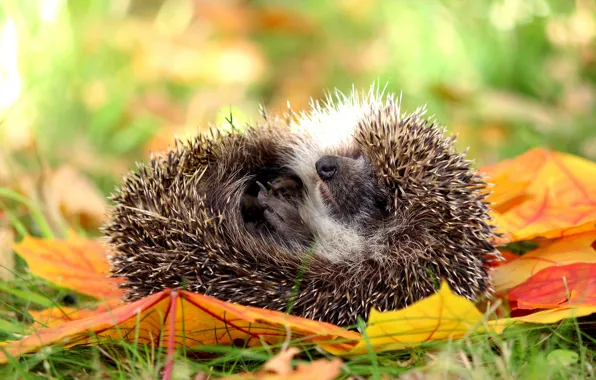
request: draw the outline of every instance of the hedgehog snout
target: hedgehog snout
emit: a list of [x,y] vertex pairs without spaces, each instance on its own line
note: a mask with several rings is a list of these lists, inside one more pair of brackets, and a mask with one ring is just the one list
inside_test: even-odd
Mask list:
[[339,169],[339,159],[335,156],[331,156],[327,155],[322,157],[315,163],[315,167],[318,175],[320,179],[324,181],[329,180],[334,177],[337,173]]

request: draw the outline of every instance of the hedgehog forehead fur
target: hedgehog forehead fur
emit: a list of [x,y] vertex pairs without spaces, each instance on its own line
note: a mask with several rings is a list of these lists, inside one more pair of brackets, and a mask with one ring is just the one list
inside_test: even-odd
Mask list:
[[[113,249],[112,274],[123,279],[127,300],[133,300],[163,289],[183,286],[228,301],[286,312],[290,305],[292,314],[342,325],[352,325],[358,316],[366,318],[371,307],[381,310],[398,309],[435,292],[442,279],[457,293],[472,300],[491,292],[486,262],[500,257],[491,242],[494,235],[485,201],[485,184],[463,156],[455,151],[453,137],[444,137],[444,128],[424,117],[424,108],[409,114],[400,111],[400,102],[373,87],[368,93],[344,95],[338,92],[321,104],[315,102],[309,111],[299,114],[295,121],[265,116],[260,124],[243,132],[215,133],[180,144],[166,155],[156,157],[127,178],[112,198],[115,204],[104,230],[109,244]],[[315,167],[318,160],[327,155],[345,157],[355,175],[344,177],[331,206],[326,196],[328,188],[322,186]],[[280,190],[297,189],[279,197],[263,183],[291,183]],[[352,207],[349,218],[340,218],[334,208]],[[299,239],[293,239],[293,231],[304,231]],[[280,221],[272,224],[268,212]]]

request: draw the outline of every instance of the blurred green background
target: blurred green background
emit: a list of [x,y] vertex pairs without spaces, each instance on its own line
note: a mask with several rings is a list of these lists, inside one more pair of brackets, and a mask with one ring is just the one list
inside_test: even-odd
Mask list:
[[470,155],[483,165],[513,156],[537,145],[596,159],[596,3],[592,0],[418,0],[414,1],[382,0],[294,1],[284,0],[1,0],[0,13],[0,185],[40,201],[49,219],[75,218],[84,225],[98,225],[105,205],[104,197],[137,160],[147,159],[150,151],[164,150],[175,136],[190,136],[233,113],[236,121],[250,121],[258,118],[258,104],[263,104],[272,112],[284,111],[288,99],[295,110],[307,107],[310,97],[319,98],[333,86],[348,92],[353,85],[366,90],[372,82],[389,83],[388,90],[403,93],[404,108],[412,110],[426,102],[430,113],[460,136],[460,146],[471,146]]

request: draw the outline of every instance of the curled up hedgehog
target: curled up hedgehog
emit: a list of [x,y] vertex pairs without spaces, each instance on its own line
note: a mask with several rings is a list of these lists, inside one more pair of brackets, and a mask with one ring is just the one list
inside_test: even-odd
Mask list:
[[226,133],[213,131],[178,146],[128,176],[113,197],[114,205],[104,230],[112,252],[112,275],[123,279],[127,300],[134,300],[166,288],[182,288],[245,305],[255,306],[346,326],[354,325],[359,317],[366,319],[370,309],[395,310],[435,293],[444,279],[455,293],[472,300],[491,292],[486,263],[500,257],[491,242],[495,234],[489,220],[483,181],[463,155],[455,151],[453,137],[444,136],[444,129],[424,116],[423,108],[411,114],[402,113],[399,102],[372,89],[369,93],[329,96],[324,104],[314,102],[311,110],[294,118],[275,118],[265,115],[259,125]]

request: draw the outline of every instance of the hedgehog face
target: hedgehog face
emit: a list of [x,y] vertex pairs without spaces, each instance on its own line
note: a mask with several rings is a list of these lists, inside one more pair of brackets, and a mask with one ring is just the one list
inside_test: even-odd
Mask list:
[[357,224],[378,218],[382,212],[382,195],[375,180],[373,169],[370,163],[361,155],[356,158],[331,155],[325,155],[315,162],[315,169],[319,178],[319,182],[316,188],[323,202],[329,210],[331,216],[343,222]]

